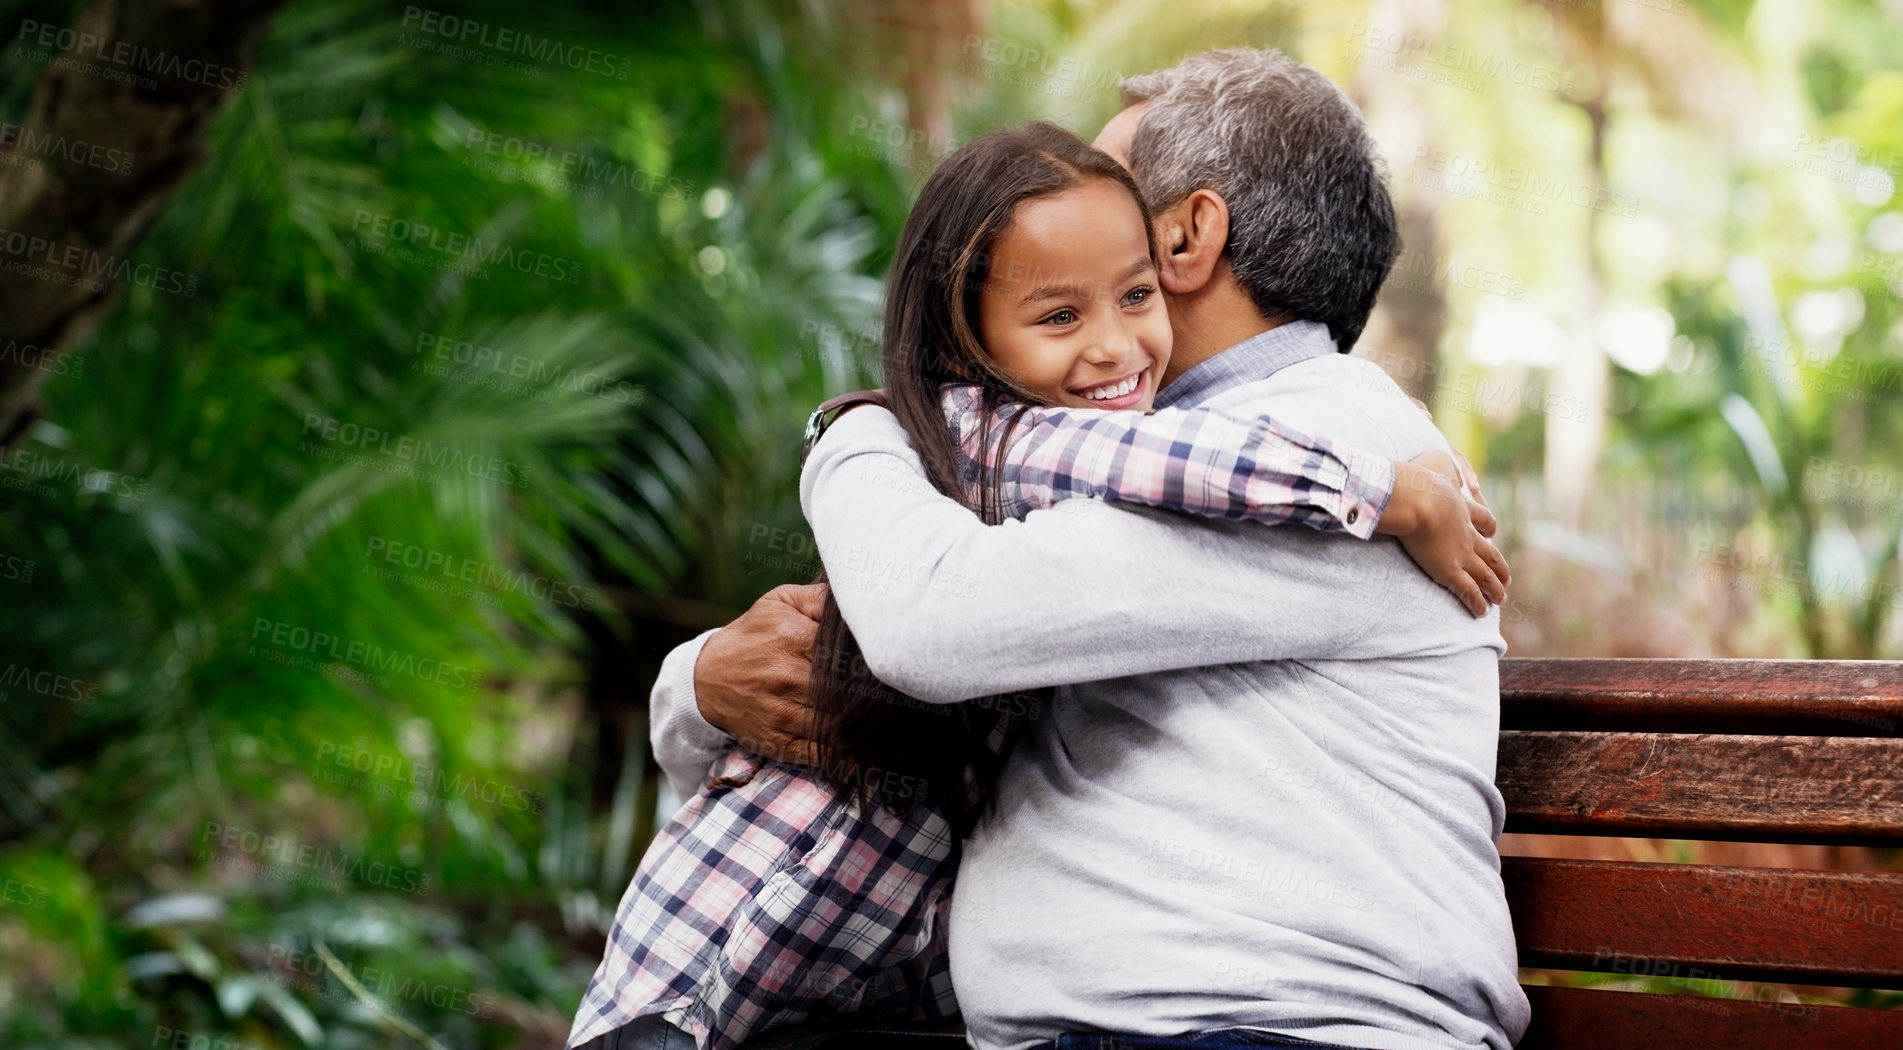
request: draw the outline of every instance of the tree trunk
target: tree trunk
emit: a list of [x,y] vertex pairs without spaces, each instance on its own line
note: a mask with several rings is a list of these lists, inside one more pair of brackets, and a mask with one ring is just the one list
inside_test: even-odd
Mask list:
[[[1375,308],[1354,353],[1380,365],[1408,395],[1431,403],[1435,396],[1440,342],[1447,322],[1447,294],[1443,275],[1447,262],[1440,234],[1439,214],[1446,201],[1441,188],[1412,179],[1389,177],[1401,240],[1401,250],[1380,291]],[[1437,146],[1435,114],[1423,102],[1417,83],[1358,63],[1353,95],[1392,166],[1422,155]],[[1444,32],[1449,12],[1445,3],[1375,0],[1367,7],[1368,24],[1395,28],[1409,36],[1435,37]],[[1467,411],[1462,407],[1454,419],[1437,416],[1437,422],[1458,441],[1460,427],[1448,427]]]
[[243,88],[253,45],[284,0],[93,0],[71,28],[24,20],[15,45],[49,55],[24,118],[0,131],[0,340],[0,452],[19,442],[41,415],[39,389],[63,353],[81,341],[102,318],[123,278],[138,274],[124,256],[205,156],[204,141],[220,108]]
[[[1544,473],[1549,513],[1554,519],[1573,529],[1586,524],[1587,503],[1594,485],[1607,425],[1607,401],[1611,386],[1610,365],[1595,328],[1604,304],[1605,268],[1599,245],[1600,211],[1589,208],[1586,218],[1586,277],[1570,351],[1553,372],[1552,383],[1554,392],[1585,406],[1583,418],[1572,418],[1549,412],[1545,422]],[[1605,82],[1610,70],[1603,62],[1597,72],[1599,87],[1592,97],[1578,102],[1589,123],[1588,189],[1591,200],[1598,201],[1608,178],[1604,159],[1608,122]]]
[[1358,352],[1380,364],[1408,395],[1430,403],[1436,394],[1439,344],[1446,326],[1447,308],[1444,280],[1445,257],[1439,237],[1438,202],[1419,190],[1413,193],[1402,192],[1396,206],[1403,250],[1381,291]]

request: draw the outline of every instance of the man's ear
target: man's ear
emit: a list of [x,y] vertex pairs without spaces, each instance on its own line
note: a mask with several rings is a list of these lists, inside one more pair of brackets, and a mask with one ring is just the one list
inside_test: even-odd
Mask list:
[[1154,223],[1159,281],[1165,292],[1177,296],[1194,294],[1206,286],[1212,278],[1226,246],[1229,232],[1229,211],[1225,200],[1213,190],[1204,188],[1194,191],[1177,204],[1155,218]]

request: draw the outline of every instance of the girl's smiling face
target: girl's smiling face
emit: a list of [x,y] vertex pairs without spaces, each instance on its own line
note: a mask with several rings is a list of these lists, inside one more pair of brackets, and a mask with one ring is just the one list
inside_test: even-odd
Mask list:
[[979,338],[996,365],[1026,387],[1062,406],[1149,411],[1170,355],[1171,333],[1139,207],[1126,188],[1105,178],[1088,178],[1080,185],[1018,205],[1009,229],[993,243],[980,305]]

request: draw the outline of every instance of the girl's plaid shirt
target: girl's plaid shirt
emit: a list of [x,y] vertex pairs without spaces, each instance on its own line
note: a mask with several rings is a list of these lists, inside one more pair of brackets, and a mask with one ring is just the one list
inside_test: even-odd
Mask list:
[[[646,1015],[661,1013],[693,1034],[700,1046],[725,1050],[768,1028],[802,1022],[944,1026],[960,1020],[946,962],[944,928],[959,851],[946,816],[921,803],[903,818],[879,806],[867,812],[845,806],[806,768],[760,759],[736,747],[713,765],[709,782],[655,837],[620,904],[603,959],[581,1003],[568,1043],[572,1047]],[[962,453],[962,474],[971,495],[980,462],[1008,438],[1003,512],[1017,517],[1077,496],[1136,503],[1190,513],[1370,536],[1393,488],[1394,464],[1261,419],[1237,419],[1204,409],[1135,412],[1006,405],[988,417],[977,386],[951,385],[942,392],[948,426]],[[999,704],[991,744],[1000,748],[1019,717]],[[739,787],[722,783],[756,769]]]

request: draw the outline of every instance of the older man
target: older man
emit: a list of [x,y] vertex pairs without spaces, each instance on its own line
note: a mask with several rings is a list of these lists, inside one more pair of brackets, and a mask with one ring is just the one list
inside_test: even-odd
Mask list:
[[[1055,1046],[1349,1046],[1387,1049],[1508,1047],[1528,1021],[1494,849],[1504,809],[1492,782],[1497,715],[1498,618],[1473,619],[1390,543],[1101,506],[990,527],[930,488],[894,417],[875,407],[846,414],[815,447],[802,478],[802,501],[821,551],[929,563],[965,587],[838,588],[836,597],[875,674],[914,697],[942,702],[1061,683],[1055,704],[1031,725],[998,781],[999,809],[966,844],[950,918],[951,972],[973,1043],[984,1050]],[[1128,163],[1155,212],[1159,278],[1169,296],[1176,349],[1158,404],[1269,416],[1396,460],[1446,447],[1442,438],[1373,364],[1348,357],[1396,250],[1394,215],[1359,114],[1325,77],[1270,51],[1213,51],[1123,85],[1129,107],[1107,124],[1097,145]],[[657,750],[711,758],[726,736],[791,742],[803,668],[794,592],[709,637],[691,659],[695,704],[655,712]]]

